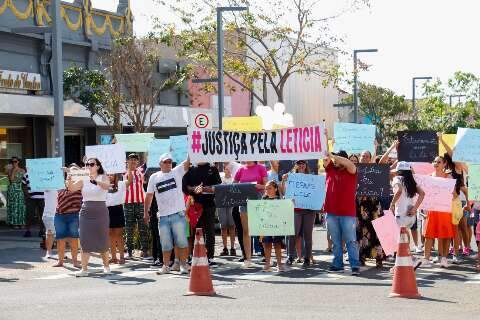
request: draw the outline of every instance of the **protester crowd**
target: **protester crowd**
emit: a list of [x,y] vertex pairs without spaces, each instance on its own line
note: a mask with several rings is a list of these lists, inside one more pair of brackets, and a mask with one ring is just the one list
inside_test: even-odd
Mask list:
[[[58,261],[53,267],[64,267],[66,243],[70,247],[72,265],[80,270],[75,274],[80,277],[89,275],[88,264],[91,253],[101,253],[105,275],[110,273],[109,264],[123,264],[134,257],[135,242],[140,244],[139,258],[153,257],[152,266],[160,268],[158,274],[164,274],[173,271],[188,274],[192,256],[195,228],[203,228],[209,265],[216,266],[215,255],[236,257],[236,238],[242,251],[239,260],[244,268],[260,267],[252,261],[252,250],[262,252],[264,272],[285,271],[294,263],[308,269],[315,262],[312,249],[314,225],[317,217],[326,220],[329,245],[327,249],[334,254],[329,272],[343,272],[345,251],[353,275],[358,275],[361,267],[372,258],[380,269],[387,258],[371,222],[381,217],[388,211],[392,212],[398,225],[409,229],[414,253],[425,255],[414,262],[417,267],[431,267],[434,262],[444,269],[451,264],[463,263],[461,257],[472,255],[472,236],[480,242],[480,203],[468,199],[468,166],[452,160],[452,150],[439,134],[439,140],[448,152],[434,159],[432,177],[455,179],[451,212],[424,211],[420,208],[426,193],[415,180],[412,163],[397,161],[389,155],[399,146],[397,141],[382,155],[375,155],[368,151],[349,155],[346,151],[330,152],[321,162],[320,171],[315,173],[306,160],[297,160],[288,173],[279,175],[279,161],[261,162],[190,163],[188,158],[182,163],[174,164],[172,155],[168,153],[161,155],[158,168],[148,168],[139,154],[128,154],[125,175],[108,175],[97,158],[92,158],[65,168],[65,188],[57,191],[31,192],[28,173],[20,166],[20,159],[13,157],[10,162],[9,183],[7,198],[7,223],[15,228],[25,228],[25,237],[31,237],[31,227],[40,220],[40,236],[44,238],[42,245],[47,251],[46,258],[53,258],[52,248],[56,239]],[[249,233],[248,206],[217,208],[215,201],[215,186],[223,184],[254,183],[258,198],[275,201],[284,198],[289,175],[293,173],[326,175],[325,202],[322,210],[317,211],[294,207],[294,235],[253,237]],[[389,164],[391,185],[389,197],[357,196],[357,170],[358,164]],[[223,248],[221,252],[215,252],[215,237],[217,216],[220,223]],[[88,168],[89,178],[72,180],[71,168]],[[272,249],[276,260],[276,269],[272,259]],[[480,254],[477,267],[480,269]],[[81,257],[77,257],[80,247]]]

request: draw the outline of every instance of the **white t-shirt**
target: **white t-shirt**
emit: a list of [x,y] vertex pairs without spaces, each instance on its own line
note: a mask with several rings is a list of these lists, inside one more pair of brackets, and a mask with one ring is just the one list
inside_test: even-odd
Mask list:
[[407,191],[404,185],[403,184],[403,177],[397,176],[393,178],[392,183],[392,187],[395,194],[400,188],[402,192],[395,206],[395,216],[407,216],[408,210],[409,207],[413,207],[415,204],[415,197],[412,198],[408,197]]
[[56,211],[57,203],[57,199],[58,191],[54,190],[48,190],[44,192],[44,208],[43,215],[46,216],[54,216]]
[[125,203],[126,195],[126,182],[124,181],[118,181],[118,191],[114,193],[109,191],[106,196],[106,203],[107,207],[121,205]]
[[220,173],[221,179],[222,180],[222,184],[232,184],[233,182],[233,176],[229,177],[231,178],[227,178],[226,179],[224,171],[223,173],[222,171],[222,173]]
[[163,173],[162,171],[157,172],[150,177],[147,189],[147,193],[154,193],[157,201],[158,207],[157,217],[167,216],[182,211],[186,210],[182,188],[182,178],[186,172],[182,164],[181,164],[167,173]]
[[[83,198],[83,202],[90,201],[106,201],[106,196],[109,190],[105,190],[97,185],[92,184],[89,180],[83,180],[82,194]],[[96,181],[104,182],[108,182],[108,178],[103,175],[101,175],[96,178]]]

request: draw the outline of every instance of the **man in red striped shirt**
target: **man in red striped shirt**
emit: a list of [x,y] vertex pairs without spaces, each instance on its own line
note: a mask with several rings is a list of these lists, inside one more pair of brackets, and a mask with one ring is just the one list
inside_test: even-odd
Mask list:
[[128,255],[131,259],[133,251],[134,233],[135,226],[138,226],[138,229],[142,252],[142,257],[147,257],[148,243],[148,228],[143,219],[144,203],[144,191],[143,187],[144,181],[144,174],[143,170],[139,165],[139,158],[137,154],[133,153],[128,155],[127,162],[127,167],[128,173],[124,177],[125,181],[127,179],[127,175],[131,172],[132,176],[132,182],[127,189],[124,207],[125,217],[125,225]]

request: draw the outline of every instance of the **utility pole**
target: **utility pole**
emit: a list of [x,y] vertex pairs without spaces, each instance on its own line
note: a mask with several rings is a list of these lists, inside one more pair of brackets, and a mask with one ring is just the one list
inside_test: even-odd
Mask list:
[[354,123],[358,123],[358,80],[357,59],[357,54],[359,53],[378,52],[378,49],[358,49],[354,51],[353,57],[354,61],[354,77],[353,96],[354,116]]

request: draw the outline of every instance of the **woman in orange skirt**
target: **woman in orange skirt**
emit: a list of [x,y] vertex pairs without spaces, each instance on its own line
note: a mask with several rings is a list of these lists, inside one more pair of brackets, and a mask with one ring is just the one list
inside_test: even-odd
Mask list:
[[[427,211],[427,216],[425,228],[426,228],[425,235],[425,249],[424,258],[422,262],[422,267],[431,267],[430,257],[434,239],[438,239],[438,250],[440,262],[440,266],[445,268],[448,267],[447,257],[448,255],[450,241],[454,236],[454,229],[452,223],[452,213],[450,212]],[[444,158],[438,155],[432,163],[436,171],[431,174],[433,177],[452,178],[450,174],[444,172],[446,164],[446,162]]]

